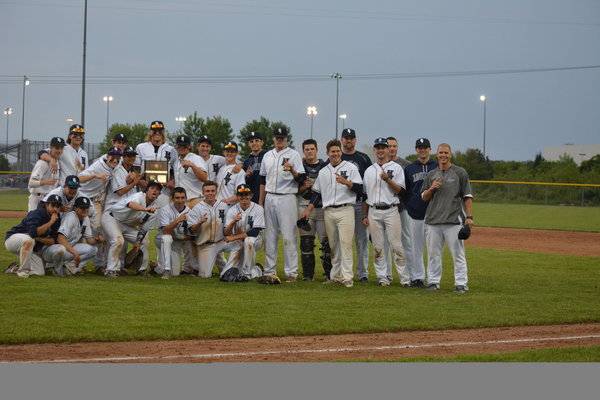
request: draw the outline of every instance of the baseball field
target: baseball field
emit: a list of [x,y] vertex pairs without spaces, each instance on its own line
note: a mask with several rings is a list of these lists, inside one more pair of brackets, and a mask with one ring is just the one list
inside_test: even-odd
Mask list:
[[[0,362],[210,362],[295,361],[385,361],[600,362],[600,208],[500,205],[475,203],[476,228],[467,243],[470,291],[461,295],[453,293],[452,263],[447,251],[444,257],[444,273],[440,292],[401,288],[396,277],[390,288],[376,286],[373,274],[369,284],[356,284],[350,289],[335,285],[322,285],[320,276],[316,281],[277,285],[260,285],[254,282],[226,284],[215,278],[205,279],[183,276],[166,281],[155,277],[126,277],[107,279],[89,272],[82,276],[61,278],[51,276],[22,279],[10,274],[0,274],[0,293],[4,303],[0,310]],[[0,210],[22,211],[26,204],[26,195],[0,194]],[[4,213],[0,221],[0,229],[3,233],[21,220],[16,214]],[[1,247],[0,266],[6,266],[17,258]],[[264,254],[261,250],[257,260],[264,263]],[[153,246],[150,259],[156,258]]]

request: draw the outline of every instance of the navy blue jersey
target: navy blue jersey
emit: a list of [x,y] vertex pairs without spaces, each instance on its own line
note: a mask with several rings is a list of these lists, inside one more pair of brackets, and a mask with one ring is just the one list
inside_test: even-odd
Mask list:
[[421,195],[423,181],[428,172],[438,167],[438,162],[431,159],[425,164],[423,164],[418,160],[408,165],[404,170],[406,187],[407,192],[405,198],[405,206],[408,213],[413,219],[420,220],[424,219],[428,203],[423,201]]
[[[347,161],[353,164],[358,168],[361,178],[363,178],[366,170],[372,165],[372,161],[368,155],[359,151],[355,151],[355,153],[351,154],[342,154],[342,160]],[[361,194],[357,194],[357,200],[364,200],[365,197],[363,193],[359,193]]]
[[244,171],[248,171],[249,168],[252,172],[252,174],[250,177],[246,177],[246,184],[251,188],[253,196],[252,201],[258,204],[260,193],[260,171],[261,165],[264,155],[267,151],[263,150],[257,155],[253,155],[252,152],[244,162],[243,167]]
[[[24,219],[17,225],[12,228],[6,233],[5,240],[14,234],[20,233],[27,234],[34,239],[38,237],[37,228],[49,222],[50,218],[45,208],[37,208],[36,210],[30,211]],[[60,228],[61,220],[59,217],[57,220],[44,235],[38,236],[42,238],[52,238],[56,240],[59,228]],[[45,245],[37,241],[33,250],[36,251]]]
[[[305,161],[303,163],[305,169],[306,177],[312,179],[314,183],[318,176],[320,171],[325,165],[329,164],[329,160],[324,161],[319,158],[316,164],[310,164]],[[298,194],[306,200],[311,200],[314,192],[313,192],[312,188]],[[299,186],[303,183],[300,181]]]

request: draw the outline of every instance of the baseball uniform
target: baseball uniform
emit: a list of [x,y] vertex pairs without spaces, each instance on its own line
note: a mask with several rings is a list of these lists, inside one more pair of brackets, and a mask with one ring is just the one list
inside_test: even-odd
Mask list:
[[[60,170],[59,177],[60,184],[64,183],[67,176],[72,175],[77,175],[89,166],[89,158],[83,147],[76,149],[69,144],[65,144],[62,155],[58,160],[58,165]],[[38,153],[39,156],[44,153],[50,153],[50,149],[46,148]]]
[[[40,201],[38,207],[43,209],[46,202],[51,195],[56,195],[60,197],[62,201],[62,206],[68,206],[70,211],[72,211],[75,200],[80,197],[87,197],[78,189],[75,195],[69,200],[66,196],[63,185],[54,189]],[[97,232],[100,228],[94,225],[96,211],[95,207],[90,207],[88,216],[90,220],[92,232]],[[67,213],[60,212],[61,218]]]
[[[203,197],[202,194],[203,181],[199,180],[191,167],[184,167],[181,163],[181,159],[177,158],[174,163],[174,175],[175,187],[183,187],[186,191],[188,201]],[[191,162],[203,171],[208,172],[208,168],[204,159],[196,154],[189,152],[183,159]]]
[[107,188],[107,193],[106,198],[104,204],[104,212],[110,211],[111,207],[123,198],[125,198],[137,193],[136,186],[132,187],[128,192],[121,196],[116,193],[127,186],[127,179],[128,175],[133,171],[127,171],[121,163],[119,166],[114,169],[112,177],[109,184]]
[[[64,179],[61,184],[60,178],[60,165],[58,171],[54,173],[52,171],[49,163],[43,160],[38,160],[32,170],[28,184],[30,195],[28,201],[28,211],[32,211],[36,209],[40,201],[51,191],[62,184]],[[40,182],[44,180],[49,180],[51,179],[57,179],[56,183],[51,185],[41,185]]]
[[243,164],[243,168],[245,172],[251,171],[251,176],[246,178],[246,184],[249,185],[252,191],[253,195],[252,201],[255,203],[259,203],[260,189],[260,170],[263,158],[266,153],[265,149],[261,151],[258,155],[250,154]]
[[[235,197],[235,191],[238,185],[246,183],[245,173],[242,169],[237,173],[233,173],[232,170],[237,166],[235,163],[221,167],[215,181],[218,184],[217,201],[223,201],[232,197]],[[235,200],[228,203],[230,207],[236,204],[237,200]]]
[[233,246],[225,242],[223,230],[227,211],[229,210],[229,206],[225,203],[217,200],[214,205],[210,205],[203,200],[195,206],[188,215],[188,226],[191,227],[199,222],[202,217],[206,216],[207,220],[201,224],[197,232],[193,233],[196,235],[195,241],[198,246],[198,275],[203,278],[210,278],[218,255],[224,252],[230,252]]
[[157,273],[161,273],[165,271],[171,271],[173,276],[179,276],[181,269],[181,254],[184,242],[184,237],[187,233],[188,221],[183,221],[178,223],[173,230],[171,234],[164,234],[162,229],[170,224],[178,218],[181,214],[190,212],[190,209],[186,206],[179,212],[172,203],[160,208],[157,213],[157,217],[158,232],[155,238],[154,242],[158,249],[160,249],[158,263]]
[[[144,173],[144,167],[145,169],[144,161],[168,161],[168,167],[170,170],[174,170],[174,163],[177,158],[177,153],[171,145],[164,143],[159,146],[155,146],[150,142],[145,142],[137,145],[135,150],[137,153],[136,159],[134,166],[139,167],[142,174]],[[169,188],[163,187],[161,194],[155,202],[154,207],[161,207],[169,203]]]
[[[334,167],[330,163],[321,169],[313,186],[313,191],[319,195],[324,211],[324,218],[325,226],[332,253],[331,281],[344,283],[348,287],[352,286],[353,272],[353,256],[352,243],[355,221],[354,208],[358,192],[362,193],[362,179],[358,169],[354,164],[347,161],[342,161]],[[340,175],[353,184],[352,190],[343,184],[336,181],[336,175]],[[318,200],[313,197],[311,204],[317,204]]]
[[230,225],[237,215],[241,213],[241,219],[235,223],[232,234],[233,235],[244,233],[248,235],[244,240],[240,240],[230,243],[231,247],[229,259],[221,275],[230,268],[238,268],[244,275],[250,279],[252,278],[252,270],[255,265],[256,253],[262,246],[263,242],[262,236],[260,233],[265,227],[264,209],[256,203],[251,202],[249,207],[245,211],[238,203],[227,211],[225,226]]
[[216,181],[217,175],[221,167],[222,167],[226,164],[226,160],[223,156],[217,155],[210,155],[205,161],[208,171],[208,180],[212,181]]
[[422,193],[429,189],[436,179],[440,179],[442,184],[433,194],[428,204],[425,216],[428,255],[427,278],[428,285],[435,285],[439,289],[442,273],[442,259],[444,243],[447,244],[453,258],[455,285],[464,287],[468,289],[467,265],[463,240],[458,239],[458,234],[466,218],[464,199],[473,197],[470,183],[467,172],[462,168],[452,164],[448,169],[435,169],[429,172],[423,181]]
[[372,239],[374,266],[378,281],[380,285],[388,286],[390,283],[389,279],[388,264],[385,259],[385,255],[389,253],[389,249],[386,245],[385,237],[393,251],[396,268],[402,285],[409,286],[410,278],[406,266],[406,262],[401,240],[401,222],[397,207],[400,201],[397,194],[393,191],[389,184],[380,177],[381,173],[385,171],[389,179],[401,187],[405,188],[404,172],[400,165],[392,161],[389,161],[383,165],[373,164],[365,171],[363,182],[363,188],[367,197],[365,201],[368,205],[368,228]]

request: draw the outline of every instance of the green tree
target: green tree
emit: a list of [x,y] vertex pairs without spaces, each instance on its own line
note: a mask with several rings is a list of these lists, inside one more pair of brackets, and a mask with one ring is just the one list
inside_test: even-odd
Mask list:
[[233,141],[234,139],[233,131],[229,120],[220,116],[207,117],[204,127],[203,134],[209,136],[212,140],[212,154],[222,154],[224,146],[228,141]]
[[0,171],[9,171],[11,170],[9,161],[8,160],[4,155],[0,155]]
[[[198,138],[198,137],[204,134],[205,125],[205,121],[202,117],[198,117],[197,111],[187,117],[183,125],[183,133],[191,137],[194,146]],[[171,144],[175,144],[176,137],[181,133],[181,130],[178,130],[172,134],[168,135],[168,140]]]
[[290,127],[281,121],[276,122],[272,122],[263,116],[261,116],[259,120],[254,120],[246,124],[240,131],[238,138],[238,144],[240,148],[239,158],[244,161],[249,155],[251,151],[247,144],[246,139],[250,132],[254,131],[260,134],[264,142],[263,149],[268,150],[274,148],[273,135],[274,128],[285,127],[288,132],[288,147],[294,148],[293,138]]
[[464,153],[458,151],[453,156],[453,163],[465,169],[469,175],[469,179],[480,180],[489,180],[493,178],[493,174],[494,172],[492,164],[483,154],[479,149],[474,149],[470,148]]
[[580,171],[585,172],[593,171],[596,170],[600,172],[600,154],[598,154],[588,160],[582,162],[580,167]]
[[100,154],[105,154],[112,145],[112,138],[117,134],[121,133],[125,134],[128,139],[129,146],[135,148],[140,143],[144,143],[149,129],[148,125],[140,123],[133,124],[124,124],[116,123],[110,126],[108,133],[103,140],[100,146]]

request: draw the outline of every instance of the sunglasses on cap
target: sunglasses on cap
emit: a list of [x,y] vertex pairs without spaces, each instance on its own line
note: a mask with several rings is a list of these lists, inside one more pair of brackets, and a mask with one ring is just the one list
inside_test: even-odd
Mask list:
[[247,193],[251,192],[251,189],[249,188],[241,188],[237,190],[237,193],[240,194]]
[[71,133],[84,133],[84,129],[80,127],[76,127],[71,130]]
[[223,148],[228,149],[234,149],[235,151],[236,147],[236,146],[232,144],[228,144]]
[[160,124],[152,124],[151,127],[151,129],[163,129],[164,127],[164,125]]

